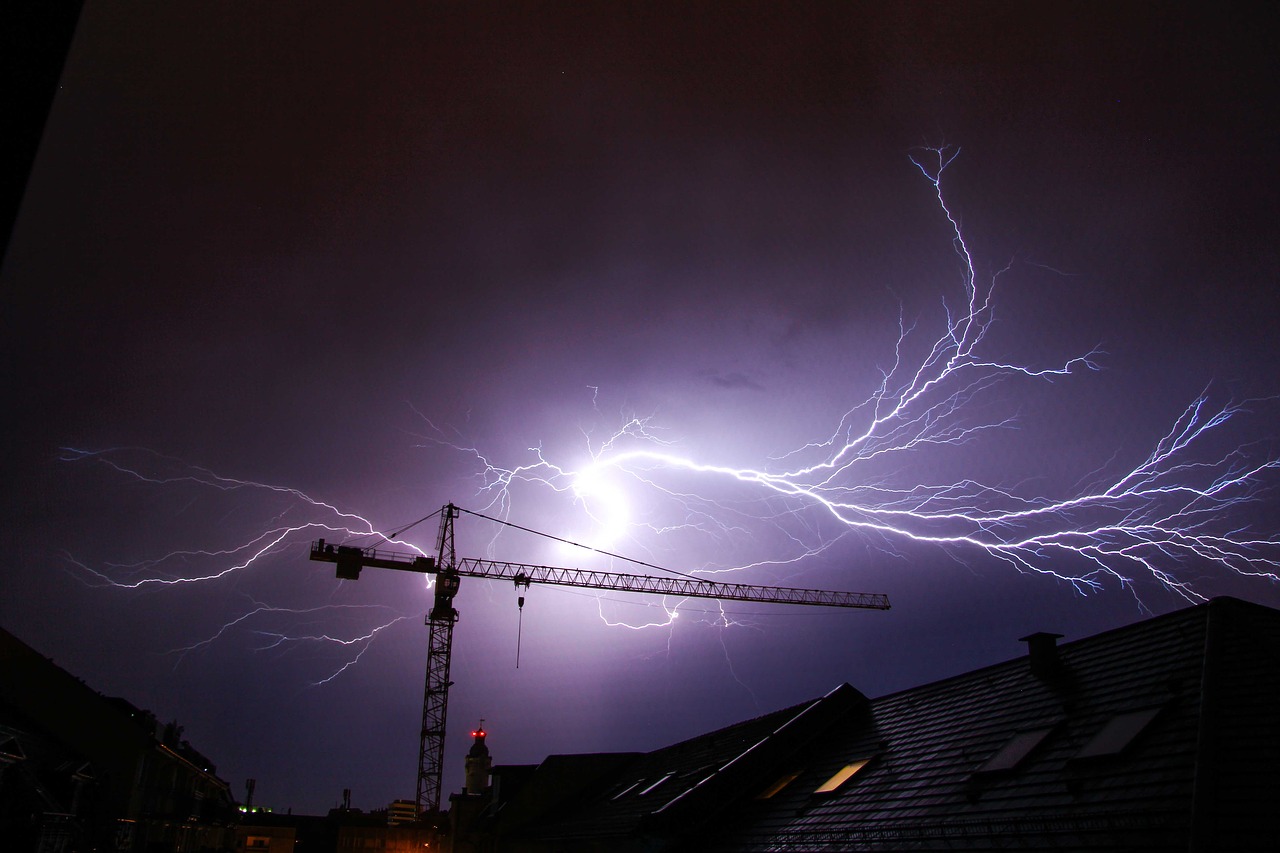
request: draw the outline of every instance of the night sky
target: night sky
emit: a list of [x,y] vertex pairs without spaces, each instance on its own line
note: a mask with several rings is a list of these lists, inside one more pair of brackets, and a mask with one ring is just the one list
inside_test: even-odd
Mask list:
[[[1275,33],[1259,5],[936,3],[377,4],[356,14],[348,3],[112,4],[87,2],[3,268],[0,314],[5,402],[0,624],[96,688],[177,720],[237,793],[255,776],[258,803],[312,814],[337,804],[345,787],[365,810],[414,793],[430,590],[416,576],[370,569],[354,584],[306,558],[311,538],[346,541],[338,526],[397,530],[449,503],[684,572],[748,566],[732,580],[888,594],[889,613],[686,601],[671,621],[660,599],[541,587],[527,593],[515,668],[518,614],[510,586],[465,578],[458,598],[445,791],[460,789],[468,730],[483,717],[496,763],[533,763],[554,752],[646,750],[819,695],[846,680],[872,697],[1023,654],[1018,637],[1043,629],[1075,639],[1222,593],[1280,607],[1276,583],[1173,548],[1154,558],[1181,591],[1117,559],[1094,588],[1053,577],[1089,571],[1050,548],[1022,569],[976,546],[935,544],[843,523],[817,502],[717,473],[670,468],[645,452],[728,469],[783,472],[815,460],[842,425],[863,424],[886,372],[901,386],[967,303],[965,260],[923,165],[944,145],[955,154],[941,181],[985,294],[999,272],[978,356],[987,363],[1073,370],[1049,377],[968,368],[934,393],[934,440],[885,452],[841,474],[847,493],[899,506],[922,487],[963,484],[929,506],[970,512],[1091,493],[1141,465],[1202,393],[1208,410],[1254,401],[1174,459],[1165,484],[1204,484],[1280,458],[1276,326],[1280,236]],[[1265,469],[1190,509],[1165,493],[1141,509],[1204,534],[1264,541],[1280,533],[1273,473]],[[655,573],[465,515],[458,522],[459,555]],[[495,471],[535,465],[539,452],[564,472],[549,485],[518,478],[504,494]],[[404,541],[434,550],[436,518],[406,531]],[[1096,506],[1035,524],[1089,525]],[[1278,563],[1280,547],[1259,541],[1251,553]],[[572,478],[601,458],[595,481]]]

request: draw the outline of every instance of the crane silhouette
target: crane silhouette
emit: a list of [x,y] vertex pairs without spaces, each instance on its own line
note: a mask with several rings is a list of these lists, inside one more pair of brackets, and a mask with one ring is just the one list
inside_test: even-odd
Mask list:
[[454,542],[454,522],[463,510],[450,503],[442,508],[436,556],[333,544],[321,539],[313,543],[310,554],[312,560],[336,563],[336,577],[356,581],[364,567],[392,569],[435,576],[435,598],[426,620],[429,632],[417,786],[418,817],[438,812],[440,805],[453,632],[459,612],[452,606],[463,576],[512,581],[518,590],[540,584],[709,599],[884,610],[891,606],[886,595],[718,582],[689,576],[665,577],[545,566],[456,557]]

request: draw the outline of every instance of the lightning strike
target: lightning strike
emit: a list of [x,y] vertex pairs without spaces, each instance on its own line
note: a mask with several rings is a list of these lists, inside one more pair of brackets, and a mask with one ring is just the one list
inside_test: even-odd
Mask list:
[[[125,590],[215,583],[228,580],[291,548],[296,550],[317,532],[353,539],[389,539],[367,519],[288,487],[226,477],[145,448],[111,448],[97,451],[62,447],[61,462],[101,464],[117,474],[151,486],[173,488],[186,486],[226,493],[264,493],[286,500],[286,507],[272,516],[274,525],[237,544],[222,548],[174,550],[158,557],[127,563],[110,563],[97,569],[65,550],[62,556],[90,585]],[[256,651],[284,651],[305,645],[342,651],[342,659],[324,678],[311,682],[314,687],[328,683],[359,662],[381,632],[411,617],[401,614],[356,630],[351,637],[335,636],[329,632],[284,629],[280,625],[302,619],[312,622],[339,614],[368,620],[392,608],[374,604],[326,604],[308,608],[272,606],[251,598],[249,608],[226,621],[205,638],[170,650],[179,666],[189,654],[204,650],[238,630],[247,630],[254,636],[268,638],[269,642],[257,646]],[[320,517],[292,524],[279,524],[285,515],[307,512]],[[192,564],[214,564],[209,571],[192,570]],[[406,541],[402,546],[422,551]],[[157,466],[177,471],[156,471]],[[249,629],[254,623],[267,625]]]
[[672,627],[680,615],[678,607],[669,606],[664,602],[661,606],[666,617],[664,620],[644,623],[639,625],[633,625],[625,621],[612,619],[605,614],[603,604],[604,598],[597,596],[597,602],[598,614],[601,622],[611,627],[619,627],[634,630],[641,630],[649,628],[668,628]]
[[[126,477],[155,486],[187,485],[223,492],[264,492],[285,497],[290,505],[272,519],[277,522],[287,513],[298,512],[300,508],[329,518],[288,525],[276,525],[230,547],[211,549],[186,549],[170,551],[162,556],[127,564],[110,564],[111,574],[92,568],[69,553],[63,552],[67,561],[105,585],[129,590],[151,585],[178,585],[215,581],[241,571],[319,531],[354,538],[388,538],[363,516],[339,509],[334,505],[314,498],[297,489],[253,481],[226,477],[145,448],[116,448],[89,450],[63,447],[60,460],[72,463],[97,462]],[[196,559],[214,562],[219,568],[205,573],[162,571],[163,566],[186,564]],[[126,454],[137,455],[141,461],[179,467],[181,474],[162,474],[146,471],[139,462],[127,462],[120,457]],[[153,572],[136,579],[122,580],[145,572]],[[407,541],[403,546],[425,553]]]
[[[1193,603],[1207,597],[1184,573],[1212,567],[1242,576],[1280,581],[1280,541],[1273,532],[1255,533],[1236,516],[1269,492],[1279,460],[1260,442],[1214,451],[1228,424],[1247,415],[1257,400],[1214,405],[1207,391],[1190,403],[1145,459],[1071,495],[1038,494],[972,477],[934,483],[926,476],[922,454],[950,451],[986,440],[1021,423],[1015,416],[981,420],[974,412],[997,384],[1051,381],[1100,369],[1096,350],[1053,364],[1027,364],[983,352],[993,322],[996,286],[1013,267],[1012,261],[983,280],[959,221],[944,192],[944,177],[959,149],[936,148],[911,159],[932,189],[961,263],[962,303],[944,306],[944,324],[931,345],[916,347],[917,329],[901,321],[891,363],[867,398],[849,408],[826,436],[776,454],[763,467],[683,455],[676,442],[660,436],[653,417],[632,417],[595,444],[587,431],[588,461],[578,467],[559,462],[538,443],[520,465],[500,466],[476,448],[448,439],[435,427],[426,438],[470,455],[478,463],[479,493],[501,514],[511,511],[517,491],[533,487],[571,494],[594,523],[593,536],[650,548],[655,538],[692,532],[711,537],[719,547],[732,538],[771,528],[789,544],[780,553],[757,562],[725,564],[712,559],[694,571],[702,574],[799,565],[823,552],[843,535],[857,534],[890,550],[906,542],[934,546],[959,560],[986,555],[1016,570],[1049,576],[1087,595],[1114,583],[1135,593],[1138,582],[1151,582]],[[592,408],[598,412],[599,389],[592,386]]]
[[[932,189],[960,265],[961,301],[943,304],[941,329],[922,345],[919,326],[899,318],[896,345],[870,392],[817,436],[769,455],[759,464],[687,454],[654,415],[627,415],[601,438],[586,428],[568,462],[535,442],[517,464],[503,464],[420,414],[427,428],[424,441],[462,453],[474,462],[481,508],[506,519],[527,492],[558,495],[586,526],[585,547],[613,558],[610,548],[651,556],[664,546],[682,570],[704,575],[752,571],[780,582],[817,563],[830,548],[853,537],[893,555],[909,543],[933,547],[960,562],[985,556],[1020,572],[1045,575],[1088,595],[1114,584],[1137,595],[1138,583],[1152,583],[1189,601],[1204,600],[1203,582],[1186,576],[1207,567],[1270,582],[1280,581],[1280,540],[1270,531],[1259,533],[1239,517],[1269,494],[1278,458],[1262,441],[1221,447],[1227,429],[1263,400],[1213,404],[1207,391],[1190,403],[1145,458],[1123,470],[1090,472],[1094,482],[1069,494],[1043,494],[973,476],[934,482],[930,460],[989,440],[1023,423],[1017,415],[986,416],[993,389],[1008,383],[1049,382],[1100,370],[1096,349],[1052,364],[1030,364],[986,352],[998,285],[1014,266],[1012,261],[983,278],[942,180],[958,150],[929,149],[911,160]],[[63,462],[102,465],[119,475],[160,488],[192,487],[230,495],[263,494],[286,502],[265,527],[226,548],[177,550],[149,560],[93,568],[68,552],[66,560],[97,585],[125,589],[225,582],[321,531],[351,540],[390,539],[366,518],[292,488],[233,478],[140,448],[63,449]],[[252,629],[273,650],[316,644],[355,651],[316,685],[328,683],[356,664],[381,632],[407,617],[399,615],[342,639],[326,632],[290,631],[271,625]],[[180,658],[256,621],[320,613],[343,605],[290,609],[256,603],[204,639],[173,651]],[[650,621],[610,618],[597,597],[597,617],[609,627],[673,632],[686,602],[661,602],[664,618]],[[749,626],[721,607],[716,618],[699,620],[720,629]],[[698,541],[711,556],[692,565],[684,557]],[[600,417],[600,388],[591,386],[591,409]],[[721,555],[751,553],[749,560]]]
[[[270,638],[271,642],[258,647],[257,652],[279,649],[292,645],[325,645],[354,650],[354,655],[343,662],[329,676],[311,683],[315,687],[327,683],[357,663],[379,633],[411,617],[401,614],[356,636],[347,638],[335,637],[328,633],[308,634],[259,629],[252,631],[255,635]],[[256,617],[265,615],[277,622],[281,617],[320,616],[331,616],[336,613],[370,613],[392,609],[384,605],[330,604],[307,608],[294,608],[274,607],[254,600],[252,609],[225,623],[209,636],[199,641],[169,651],[178,657],[178,665],[189,653],[207,648],[227,634]]]

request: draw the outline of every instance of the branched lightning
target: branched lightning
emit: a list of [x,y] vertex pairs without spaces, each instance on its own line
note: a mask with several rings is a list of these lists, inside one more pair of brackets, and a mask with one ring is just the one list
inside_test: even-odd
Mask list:
[[[991,414],[992,391],[1001,384],[1053,382],[1099,370],[1097,349],[1051,364],[1030,364],[988,353],[997,286],[1013,267],[1012,262],[982,276],[942,181],[957,152],[929,148],[913,162],[932,189],[959,263],[962,300],[943,306],[940,330],[930,339],[916,324],[899,319],[896,344],[868,394],[815,436],[745,465],[722,446],[711,459],[687,452],[654,414],[627,414],[603,433],[582,428],[578,448],[568,455],[534,442],[515,463],[502,462],[422,415],[425,441],[461,452],[474,463],[481,509],[507,519],[530,490],[556,495],[590,524],[593,546],[678,560],[677,568],[702,574],[752,572],[754,582],[785,582],[837,545],[857,540],[894,555],[934,548],[959,562],[990,557],[1020,572],[1049,576],[1088,594],[1114,584],[1137,593],[1139,583],[1152,583],[1191,602],[1204,599],[1203,578],[1213,570],[1274,582],[1280,579],[1280,539],[1248,522],[1248,513],[1268,495],[1280,462],[1267,442],[1226,444],[1226,430],[1261,401],[1214,403],[1208,390],[1189,403],[1147,455],[1126,467],[1113,458],[1065,495],[1026,491],[1038,472],[1028,471],[1012,485],[970,475],[948,480],[933,476],[938,459],[964,462],[963,453],[1021,425],[1020,414]],[[65,559],[95,585],[131,590],[227,582],[318,533],[350,541],[387,539],[368,519],[292,488],[226,477],[145,449],[63,450],[64,462],[99,465],[153,487],[188,487],[231,495],[263,494],[281,502],[269,522],[229,547],[176,550],[148,560],[95,567],[68,553]],[[173,650],[179,661],[238,630],[262,638],[257,649],[281,651],[308,645],[344,650],[346,657],[315,685],[327,683],[357,663],[380,633],[408,617],[368,605],[325,605],[308,608],[273,607],[253,599],[250,606],[199,641]],[[720,607],[706,618],[680,618],[696,608],[663,600],[659,619],[627,621],[609,617],[597,595],[598,617],[607,626],[668,631],[668,648],[677,625],[700,621],[719,628],[752,626]],[[314,620],[340,611],[378,619],[345,637],[307,625],[281,627],[298,618]],[[600,389],[592,386],[591,409],[600,416]]]
[[[943,190],[943,177],[958,151],[931,148],[912,160],[933,190],[961,265],[964,300],[960,306],[945,305],[943,328],[932,344],[919,349],[916,328],[902,321],[892,359],[869,396],[846,411],[830,434],[774,456],[762,467],[686,455],[656,428],[654,417],[628,417],[601,442],[584,431],[585,446],[576,463],[560,461],[536,443],[518,465],[500,465],[476,448],[450,438],[432,424],[426,439],[468,453],[478,464],[480,494],[500,513],[511,510],[517,487],[537,486],[566,495],[592,519],[601,541],[647,542],[657,536],[696,531],[720,540],[768,524],[787,538],[786,554],[765,560],[778,567],[815,557],[842,535],[860,534],[890,549],[912,543],[942,549],[958,560],[986,554],[1018,570],[1051,576],[1087,594],[1114,582],[1124,588],[1151,581],[1191,602],[1206,597],[1189,575],[1212,568],[1271,581],[1280,580],[1280,542],[1273,531],[1255,532],[1237,516],[1263,497],[1280,462],[1262,442],[1214,450],[1226,424],[1249,413],[1256,400],[1214,405],[1207,391],[1191,402],[1146,457],[1128,469],[1097,474],[1098,482],[1065,496],[1026,493],[1018,488],[969,477],[930,483],[919,457],[975,444],[1018,424],[1016,417],[978,418],[979,401],[998,383],[1054,380],[1099,369],[1096,350],[1049,365],[1024,364],[983,352],[993,320],[995,288],[1012,263],[982,279],[960,224]],[[702,572],[739,571],[764,564],[708,562]],[[668,607],[669,626],[678,608]]]
[[[137,588],[149,585],[176,585],[217,580],[244,569],[315,532],[327,532],[350,538],[387,539],[368,519],[312,497],[297,489],[253,481],[224,477],[202,467],[194,466],[145,448],[113,448],[101,450],[87,450],[63,447],[61,460],[65,462],[96,462],[137,481],[160,486],[183,484],[225,492],[254,491],[273,493],[290,499],[289,507],[274,518],[276,525],[236,545],[224,548],[174,550],[159,557],[126,564],[111,564],[115,577],[93,569],[67,553],[66,558],[83,571],[107,585],[122,588]],[[144,471],[141,465],[123,462],[120,455],[125,453],[135,454],[147,460],[181,467],[178,474],[157,474]],[[193,559],[211,560],[219,564],[216,570],[204,573],[162,571],[164,566],[185,564]],[[299,507],[329,517],[290,525],[278,523],[286,512],[296,512]],[[120,575],[137,575],[148,571],[159,572],[133,580],[121,580]],[[403,546],[425,554],[407,541]]]
[[[253,633],[271,640],[258,647],[258,651],[274,650],[302,644],[317,644],[342,648],[354,653],[327,676],[311,684],[316,687],[327,683],[357,663],[380,632],[411,617],[399,615],[358,635],[346,638],[333,636],[328,633],[298,633],[256,628]],[[319,615],[330,616],[341,611],[363,613],[392,609],[383,605],[360,605],[330,604],[307,608],[292,608],[274,607],[254,600],[253,608],[220,626],[213,634],[197,642],[171,650],[170,654],[176,655],[179,662],[190,653],[210,646],[229,632],[256,617],[264,615],[277,622],[280,618]]]
[[[263,562],[265,558],[297,546],[318,532],[350,539],[387,539],[368,519],[312,497],[297,489],[226,477],[144,448],[111,448],[97,451],[62,447],[62,462],[95,462],[136,481],[156,486],[190,486],[222,492],[263,492],[284,498],[287,506],[272,517],[269,528],[227,548],[174,550],[157,557],[127,564],[111,563],[97,569],[65,551],[63,557],[94,585],[130,590],[153,586],[167,587],[215,582],[232,577]],[[257,647],[259,651],[278,650],[306,644],[339,649],[345,653],[343,659],[326,677],[312,683],[314,687],[327,683],[359,662],[378,634],[409,617],[401,613],[345,638],[322,632],[283,630],[279,627],[284,621],[341,614],[369,617],[392,610],[384,605],[328,604],[307,608],[277,607],[252,599],[250,608],[227,621],[202,640],[170,650],[180,664],[190,653],[203,650],[237,629],[246,629],[249,624],[267,622],[267,627],[251,629],[251,633],[270,641]],[[295,523],[282,523],[285,514],[313,513],[313,518]],[[213,563],[211,571],[193,570],[193,566]],[[402,546],[421,551],[406,541]],[[156,468],[170,469],[158,474]]]

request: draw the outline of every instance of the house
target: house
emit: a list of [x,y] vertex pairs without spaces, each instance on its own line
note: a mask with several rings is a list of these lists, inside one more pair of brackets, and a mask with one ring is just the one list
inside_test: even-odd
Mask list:
[[124,700],[99,694],[9,633],[0,628],[0,848],[17,851],[58,851],[96,849],[156,853],[167,851],[231,850],[234,840],[235,805],[227,784],[217,776],[215,766],[181,737],[182,728],[173,723],[160,725],[154,716]]
[[495,767],[487,799],[452,830],[455,849],[529,851],[679,850],[768,851],[1069,849],[1074,850],[1270,850],[1280,843],[1270,812],[1280,801],[1280,611],[1226,597],[1077,641],[1059,644],[1056,634],[1032,634],[1024,657],[871,700],[846,683],[821,697],[648,753],[549,757],[536,767]]

